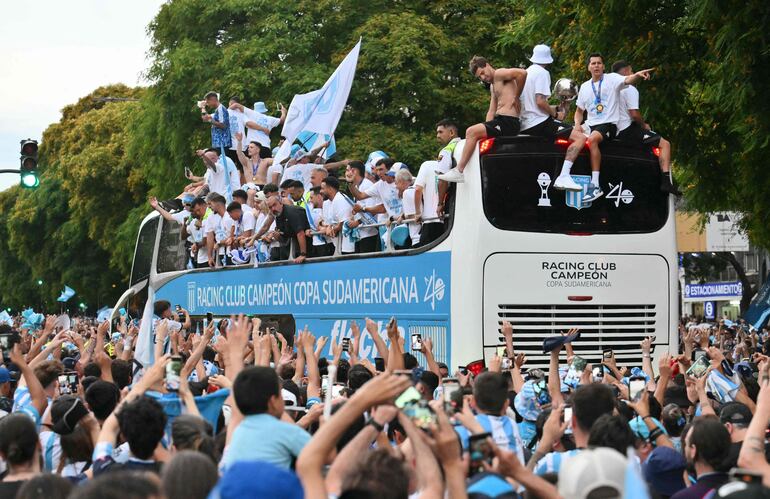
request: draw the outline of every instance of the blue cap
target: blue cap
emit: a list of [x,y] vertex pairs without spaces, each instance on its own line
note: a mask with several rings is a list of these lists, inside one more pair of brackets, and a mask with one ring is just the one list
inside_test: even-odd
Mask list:
[[207,499],[239,499],[245,497],[253,497],[283,499],[304,499],[303,487],[295,473],[267,462],[259,461],[240,461],[232,464],[220,479],[218,484],[210,493]]
[[3,367],[0,367],[0,383],[5,383],[10,381],[11,379],[10,373],[7,368]]
[[[191,204],[195,198],[196,197],[191,194],[188,193],[182,196],[182,203],[185,204]],[[125,313],[121,313],[122,316]],[[121,308],[121,310],[125,310],[123,309]]]
[[549,353],[553,350],[559,346],[562,346],[567,343],[570,343],[580,338],[581,334],[579,330],[578,332],[572,335],[558,335],[550,336],[544,339],[543,344],[543,353]]
[[683,473],[687,464],[685,459],[681,453],[669,447],[656,447],[642,464],[642,472],[645,480],[655,492],[664,496],[671,496],[680,490],[684,489]]

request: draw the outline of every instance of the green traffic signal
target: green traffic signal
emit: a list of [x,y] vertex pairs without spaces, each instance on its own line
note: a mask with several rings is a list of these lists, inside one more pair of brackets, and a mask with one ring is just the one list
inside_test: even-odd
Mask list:
[[38,145],[37,141],[31,139],[21,140],[21,154],[20,183],[23,188],[32,189],[39,186],[38,169]]
[[22,172],[20,179],[22,188],[27,188],[31,189],[39,186],[39,178],[35,172]]

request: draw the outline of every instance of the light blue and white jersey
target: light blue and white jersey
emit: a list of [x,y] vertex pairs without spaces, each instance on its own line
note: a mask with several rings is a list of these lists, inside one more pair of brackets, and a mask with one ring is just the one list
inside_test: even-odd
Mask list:
[[[524,445],[519,433],[518,426],[514,420],[507,416],[498,416],[483,414],[478,414],[474,416],[485,432],[490,433],[496,445],[504,449],[515,452],[520,461],[524,463],[524,458],[523,451]],[[464,426],[456,426],[455,429],[461,440],[464,449],[468,449],[469,443],[470,433]]]
[[574,449],[563,452],[552,452],[547,454],[537,462],[537,463],[533,472],[538,475],[543,475],[547,473],[558,473],[564,461],[578,454],[583,449]]

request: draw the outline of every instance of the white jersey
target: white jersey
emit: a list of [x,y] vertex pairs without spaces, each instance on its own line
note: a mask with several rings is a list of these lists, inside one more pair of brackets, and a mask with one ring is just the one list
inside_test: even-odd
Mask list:
[[639,110],[639,93],[635,86],[629,84],[625,89],[621,90],[620,95],[619,120],[618,119],[617,130],[619,132],[629,127],[633,121],[628,110]]
[[587,81],[581,85],[577,99],[577,106],[586,111],[585,123],[590,126],[602,124],[617,124],[619,119],[620,91],[627,87],[624,77],[616,73],[605,73],[599,82]]
[[543,67],[538,64],[534,64],[527,68],[527,78],[520,98],[521,102],[521,130],[525,131],[545,121],[550,115],[542,110],[537,104],[537,94],[543,95],[547,98],[551,93],[550,88],[551,82],[550,73]]

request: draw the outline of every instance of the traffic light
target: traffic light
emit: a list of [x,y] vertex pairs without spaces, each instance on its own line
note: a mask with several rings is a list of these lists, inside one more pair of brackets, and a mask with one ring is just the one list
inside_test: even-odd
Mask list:
[[27,188],[34,188],[38,187],[39,183],[38,173],[37,169],[38,165],[38,142],[31,139],[21,140],[21,155],[20,182],[22,187]]

